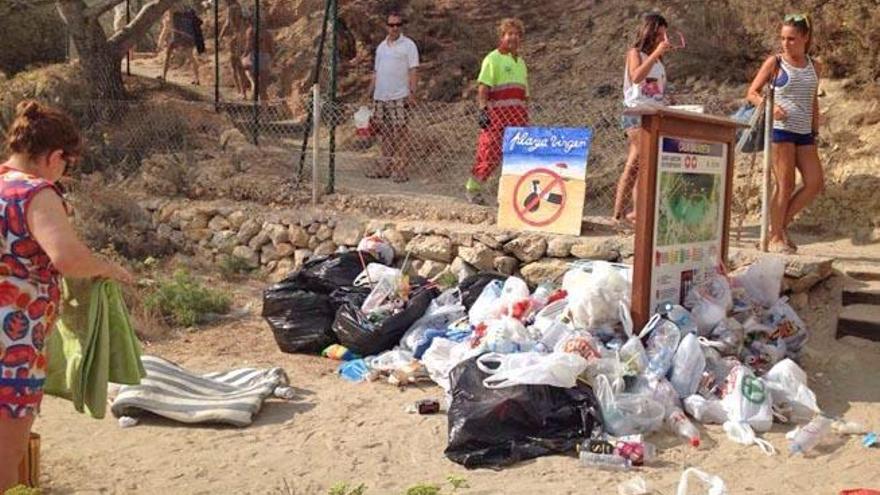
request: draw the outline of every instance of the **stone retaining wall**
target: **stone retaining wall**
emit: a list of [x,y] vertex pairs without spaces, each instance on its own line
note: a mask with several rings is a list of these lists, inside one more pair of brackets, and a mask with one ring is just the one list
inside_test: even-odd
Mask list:
[[[459,276],[485,270],[492,270],[521,277],[533,286],[545,281],[558,282],[574,260],[632,261],[633,251],[632,238],[606,235],[570,236],[504,231],[493,226],[370,219],[347,213],[324,210],[274,208],[261,205],[226,202],[196,202],[181,200],[162,203],[149,202],[142,205],[151,213],[158,236],[182,252],[194,255],[208,262],[218,262],[225,256],[236,256],[251,268],[263,270],[271,280],[279,280],[311,258],[353,248],[366,233],[380,232],[395,249],[395,265],[400,266],[408,253],[411,272],[431,279],[446,272]],[[832,259],[790,255],[786,260],[785,292],[803,294],[832,274]],[[731,268],[750,263],[761,253],[745,250],[731,250]]]
[[142,204],[151,214],[159,237],[173,244],[179,251],[193,254],[209,262],[217,262],[224,256],[234,256],[242,259],[251,268],[264,270],[273,279],[279,279],[312,257],[354,248],[366,233],[381,232],[394,248],[398,266],[409,252],[410,265],[415,273],[430,278],[448,272],[457,275],[484,270],[492,270],[521,276],[531,284],[560,279],[570,262],[580,259],[624,261],[632,256],[632,240],[615,236],[596,236],[580,237],[503,231],[490,226],[432,224],[424,222],[367,219],[349,214],[302,210],[239,208],[229,203],[198,203],[186,201],[172,201],[162,204],[152,203]]

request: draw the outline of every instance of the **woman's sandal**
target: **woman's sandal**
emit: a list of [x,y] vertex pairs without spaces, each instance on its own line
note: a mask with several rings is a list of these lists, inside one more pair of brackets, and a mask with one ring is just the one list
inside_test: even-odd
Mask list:
[[407,182],[409,181],[409,177],[405,174],[394,174],[390,177],[392,177],[392,181],[396,183],[402,183]]

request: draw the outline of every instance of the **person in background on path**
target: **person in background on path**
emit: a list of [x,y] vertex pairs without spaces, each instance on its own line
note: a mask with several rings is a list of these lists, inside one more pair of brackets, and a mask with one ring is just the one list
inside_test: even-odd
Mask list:
[[66,206],[56,183],[79,158],[82,148],[80,136],[71,119],[61,112],[32,101],[23,101],[17,106],[15,119],[8,130],[6,138],[9,159],[0,166],[0,257],[0,320],[2,327],[0,334],[0,494],[17,484],[19,463],[27,451],[30,430],[41,403],[47,367],[44,345],[58,315],[61,294],[60,279],[61,275],[79,278],[106,277],[126,283],[133,283],[133,276],[121,266],[96,257],[77,236],[68,218]]
[[375,53],[374,70],[368,91],[373,100],[373,120],[380,142],[382,159],[374,169],[365,173],[369,178],[391,177],[394,182],[404,182],[408,180],[406,158],[400,155],[409,148],[409,132],[407,127],[410,107],[415,103],[418,80],[419,52],[413,40],[402,34],[403,18],[398,12],[392,12],[386,18],[386,37],[378,46]]
[[192,8],[182,8],[178,7],[171,11],[170,18],[170,38],[167,46],[165,50],[165,56],[163,66],[163,72],[159,79],[166,80],[172,53],[179,48],[189,55],[190,61],[193,71],[194,78],[191,84],[196,85],[200,85],[199,66],[196,50],[196,21],[200,22],[195,12]]
[[[761,90],[775,73],[772,142],[775,184],[770,206],[769,251],[793,254],[798,249],[788,236],[787,228],[797,214],[813,201],[824,189],[824,178],[815,140],[819,127],[818,86],[820,67],[808,54],[812,39],[811,22],[806,14],[785,15],[780,32],[782,54],[767,57],[749,88],[746,98],[756,106],[763,100]],[[803,186],[795,192],[795,169],[801,173]]]
[[527,126],[529,119],[527,104],[529,93],[528,79],[526,63],[520,55],[520,48],[524,32],[524,26],[522,20],[511,18],[501,20],[497,30],[499,40],[498,47],[487,55],[483,60],[478,78],[478,89],[477,102],[480,112],[478,123],[481,130],[478,138],[475,162],[472,168],[472,175],[465,184],[467,201],[476,204],[486,204],[482,194],[483,185],[501,163],[504,128],[511,126]]
[[245,22],[242,8],[238,0],[227,0],[227,13],[226,20],[219,34],[221,39],[228,34],[230,38],[227,45],[229,53],[231,70],[232,70],[233,80],[236,89],[241,94],[243,98],[247,98],[247,94],[249,82],[246,73],[242,64],[243,48],[246,44],[243,38],[245,34]]
[[[665,18],[657,13],[649,13],[643,16],[642,24],[637,33],[635,42],[626,54],[623,88],[625,107],[630,108],[647,105],[666,105],[668,101],[666,92],[667,88],[667,76],[662,57],[673,48],[667,37],[668,24]],[[636,185],[639,167],[639,151],[641,132],[641,117],[624,115],[622,119],[622,126],[629,142],[629,150],[623,173],[618,181],[612,218],[618,223],[625,221],[635,222],[637,191]],[[632,198],[633,210],[624,214],[628,195]]]
[[[249,82],[250,88],[253,92],[257,86],[256,69],[257,59],[259,64],[259,100],[265,102],[269,100],[268,91],[271,75],[271,70],[275,53],[275,44],[271,33],[266,27],[266,21],[261,14],[259,40],[254,40],[255,24],[252,17],[245,35],[245,49],[242,64]],[[247,90],[243,96],[247,99]],[[258,43],[258,48],[254,45]]]

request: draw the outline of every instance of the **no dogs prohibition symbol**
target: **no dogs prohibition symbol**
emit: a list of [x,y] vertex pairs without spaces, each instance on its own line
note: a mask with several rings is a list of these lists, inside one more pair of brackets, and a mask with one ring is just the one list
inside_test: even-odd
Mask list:
[[513,204],[514,210],[519,219],[526,224],[536,227],[544,227],[556,221],[563,213],[566,202],[566,191],[564,179],[558,173],[546,168],[535,168],[520,177],[515,186],[513,197]]

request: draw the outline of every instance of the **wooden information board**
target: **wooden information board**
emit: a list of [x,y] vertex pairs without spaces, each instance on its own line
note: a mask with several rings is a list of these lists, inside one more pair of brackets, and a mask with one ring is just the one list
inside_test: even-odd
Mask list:
[[736,128],[741,124],[730,119],[665,108],[632,108],[625,113],[642,116],[642,133],[640,149],[641,167],[639,172],[632,301],[632,317],[637,330],[665,303],[681,304],[690,288],[713,274],[727,259]]

